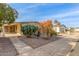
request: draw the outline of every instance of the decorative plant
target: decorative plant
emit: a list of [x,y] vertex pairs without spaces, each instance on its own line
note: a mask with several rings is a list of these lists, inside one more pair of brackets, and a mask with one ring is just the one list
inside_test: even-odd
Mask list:
[[42,32],[45,33],[46,33],[47,37],[49,37],[54,34],[52,33],[55,31],[52,30],[53,24],[52,26],[52,21],[50,20],[42,22],[40,24],[42,28]]
[[24,35],[31,37],[31,35],[35,34],[35,33],[38,29],[38,27],[33,25],[24,25],[26,26],[22,26],[21,32],[22,31]]
[[50,36],[56,35],[55,36],[57,35],[57,31],[56,33],[53,29],[50,29]]

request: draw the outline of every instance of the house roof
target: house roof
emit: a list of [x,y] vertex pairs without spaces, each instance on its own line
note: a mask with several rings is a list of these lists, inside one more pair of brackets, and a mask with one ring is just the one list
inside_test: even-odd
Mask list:
[[30,23],[40,23],[35,21],[30,21],[28,22],[13,22],[16,23],[23,23],[21,24]]
[[[11,25],[18,24],[16,23],[23,24],[34,23],[39,24],[39,22],[31,21],[27,22],[15,22],[10,24]],[[4,25],[8,25],[9,24],[4,24]]]

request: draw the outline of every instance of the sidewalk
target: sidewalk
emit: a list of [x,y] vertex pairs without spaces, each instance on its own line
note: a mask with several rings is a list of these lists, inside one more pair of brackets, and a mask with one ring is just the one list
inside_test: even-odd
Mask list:
[[26,52],[27,55],[29,51],[33,49],[28,45],[21,41],[16,37],[11,37],[10,39],[17,50],[19,54],[17,55],[20,55]]
[[70,56],[79,56],[79,43],[78,41],[74,49],[71,51]]
[[68,37],[73,38],[69,40],[71,40],[73,44],[71,45],[73,45],[70,52],[69,51],[68,56],[79,56],[79,42],[76,41],[79,41],[79,33],[74,33],[70,35],[65,35],[67,36],[63,35],[66,37]]

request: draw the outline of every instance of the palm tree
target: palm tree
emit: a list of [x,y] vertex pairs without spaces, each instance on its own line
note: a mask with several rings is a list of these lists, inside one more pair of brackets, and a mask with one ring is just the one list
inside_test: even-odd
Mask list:
[[[4,3],[0,3],[0,26],[1,24],[2,28],[4,27],[2,26],[6,23],[10,24],[8,23],[13,23],[18,16],[18,12],[14,9],[9,6],[9,5]],[[4,29],[3,29],[3,33],[4,33]]]

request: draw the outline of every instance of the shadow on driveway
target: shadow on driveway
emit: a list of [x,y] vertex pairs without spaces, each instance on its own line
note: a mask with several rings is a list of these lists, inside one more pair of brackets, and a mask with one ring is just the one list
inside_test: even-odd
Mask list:
[[0,37],[0,56],[16,56],[18,54],[15,48],[9,38],[4,37]]

